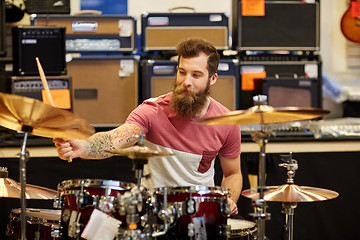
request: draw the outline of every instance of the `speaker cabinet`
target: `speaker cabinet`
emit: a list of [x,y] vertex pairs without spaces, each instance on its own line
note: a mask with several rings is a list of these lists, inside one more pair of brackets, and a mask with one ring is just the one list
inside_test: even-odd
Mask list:
[[5,42],[6,37],[5,30],[5,1],[0,1],[0,56],[2,56],[6,55],[6,46]]
[[[287,56],[248,56],[240,59],[240,77],[241,81],[240,100],[240,109],[246,109],[254,105],[252,99],[254,95],[261,94],[261,86],[256,79],[263,79],[268,78],[269,84],[274,83],[284,83],[284,88],[295,87],[299,79],[314,79],[309,82],[312,87],[312,93],[311,102],[313,107],[322,107],[322,66],[320,56],[315,56],[311,59]],[[271,80],[271,79],[283,79],[287,78],[290,79],[297,78],[298,80],[293,81],[293,85],[282,80],[277,82]],[[286,93],[290,99],[296,96],[289,93]],[[302,88],[298,85],[299,90]],[[306,82],[298,82],[302,84]],[[303,88],[306,85],[302,85]],[[278,86],[279,89],[282,86]],[[274,87],[271,91],[276,88]]]
[[204,38],[211,42],[219,50],[229,48],[229,37],[228,16],[223,13],[146,13],[141,16],[142,30],[142,47],[143,51],[170,50],[174,50],[179,42],[190,37],[199,37]]
[[13,28],[12,27],[13,52],[14,70],[14,74],[19,76],[26,75],[39,75],[39,73],[36,61],[36,57],[38,57],[46,75],[66,75],[65,48],[65,28],[52,26],[47,27],[37,26],[18,26]]
[[[63,109],[72,110],[72,85],[71,78],[66,76],[51,76],[47,78],[48,86],[55,106]],[[46,94],[40,77],[30,76],[12,76],[11,79],[11,93],[14,94],[27,97],[36,99],[44,102],[44,97]]]
[[70,12],[70,0],[26,0],[26,11],[31,14],[69,14]]
[[38,26],[50,26],[52,25],[66,28],[66,52],[71,53],[135,53],[137,49],[136,21],[135,17],[123,15],[79,15],[75,16],[69,15],[37,15],[31,18],[32,24]]
[[[141,78],[142,100],[152,97],[156,97],[171,91],[175,81],[178,61],[162,60],[143,60],[141,63]],[[230,110],[236,110],[238,107],[239,71],[239,65],[237,60],[221,60],[219,65],[218,72],[219,77],[216,83],[210,88],[211,96]]]
[[245,8],[242,8],[242,0],[233,0],[232,5],[232,27],[233,45],[239,50],[288,50],[311,51],[318,51],[320,47],[320,4],[318,0],[311,1],[293,0],[288,1],[270,0],[265,0],[265,12],[264,16],[257,16],[251,13],[247,13]]
[[269,77],[271,78],[258,79],[261,83],[262,94],[267,95],[268,103],[270,106],[277,107],[285,107],[289,106],[296,107],[300,107],[311,108],[309,107],[320,108],[321,106],[321,97],[318,93],[321,86],[318,81],[318,79],[310,78],[293,78],[285,77],[279,78]]
[[83,56],[85,57],[74,58],[67,63],[68,73],[73,79],[74,113],[87,120],[89,123],[99,127],[116,126],[124,123],[127,117],[130,113],[138,104],[138,62],[136,58],[132,57],[99,57]]

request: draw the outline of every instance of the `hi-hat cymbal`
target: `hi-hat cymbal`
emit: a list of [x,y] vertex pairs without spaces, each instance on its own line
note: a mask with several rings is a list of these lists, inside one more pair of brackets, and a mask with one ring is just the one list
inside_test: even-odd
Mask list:
[[62,138],[66,139],[75,138],[86,138],[92,135],[95,131],[93,127],[85,120],[66,110],[54,107],[35,99],[11,94],[0,93],[0,125],[15,131],[19,131],[28,132],[34,135],[50,138]]
[[[332,199],[338,197],[339,195],[337,192],[330,190],[312,187],[303,186],[299,186],[294,184],[285,184],[280,186],[268,186],[268,191],[264,191],[264,200],[274,202],[305,202],[322,201]],[[259,198],[259,193],[254,192],[250,189],[242,191],[242,195],[249,198],[255,199]]]
[[[21,184],[9,178],[0,178],[0,199],[1,197],[10,198],[20,198],[21,196]],[[44,199],[44,200],[48,199],[53,199],[57,196],[57,191],[50,189],[33,185],[27,184],[26,183],[25,192],[25,198],[28,199]]]
[[155,150],[153,150],[145,146],[133,146],[131,147],[122,149],[110,150],[106,151],[115,155],[120,156],[124,156],[128,157],[132,159],[147,159],[151,157],[164,156],[169,156],[174,154],[167,152],[162,152]]
[[214,116],[198,121],[200,124],[211,125],[222,125],[245,124],[264,124],[273,123],[294,121],[314,119],[320,117],[329,113],[330,111],[317,108],[310,108],[288,107],[275,108],[267,105],[257,105],[245,110],[238,110]]

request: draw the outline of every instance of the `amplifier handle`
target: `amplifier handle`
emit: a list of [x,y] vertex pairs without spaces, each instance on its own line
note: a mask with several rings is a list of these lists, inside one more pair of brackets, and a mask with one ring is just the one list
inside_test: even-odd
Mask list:
[[173,12],[175,10],[179,10],[183,9],[193,11],[191,12],[196,12],[195,9],[196,8],[185,6],[179,6],[177,7],[169,8],[169,12]]
[[95,10],[82,10],[80,11],[72,14],[75,16],[84,15],[101,15],[102,13],[101,11]]

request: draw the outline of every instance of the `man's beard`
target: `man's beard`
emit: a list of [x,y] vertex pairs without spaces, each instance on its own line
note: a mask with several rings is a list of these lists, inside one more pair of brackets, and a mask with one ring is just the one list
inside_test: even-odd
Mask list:
[[[194,118],[199,114],[200,114],[207,100],[207,98],[210,94],[210,82],[209,80],[206,87],[204,90],[197,92],[193,90],[188,89],[182,85],[177,85],[175,80],[173,91],[172,89],[173,95],[171,101],[171,106],[176,112],[185,117]],[[188,93],[184,93],[185,90]]]

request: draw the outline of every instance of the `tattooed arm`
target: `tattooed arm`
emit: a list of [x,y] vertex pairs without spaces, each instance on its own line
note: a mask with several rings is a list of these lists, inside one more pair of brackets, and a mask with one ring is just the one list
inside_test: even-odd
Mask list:
[[112,150],[116,149],[129,147],[135,144],[139,139],[135,136],[141,134],[141,128],[134,124],[126,123],[117,128],[110,131],[97,133],[86,139],[81,140],[77,139],[66,140],[62,139],[54,139],[53,141],[56,147],[60,158],[66,160],[75,158],[80,157],[86,159],[100,159],[107,158],[112,156],[112,154],[105,151],[106,150]]

